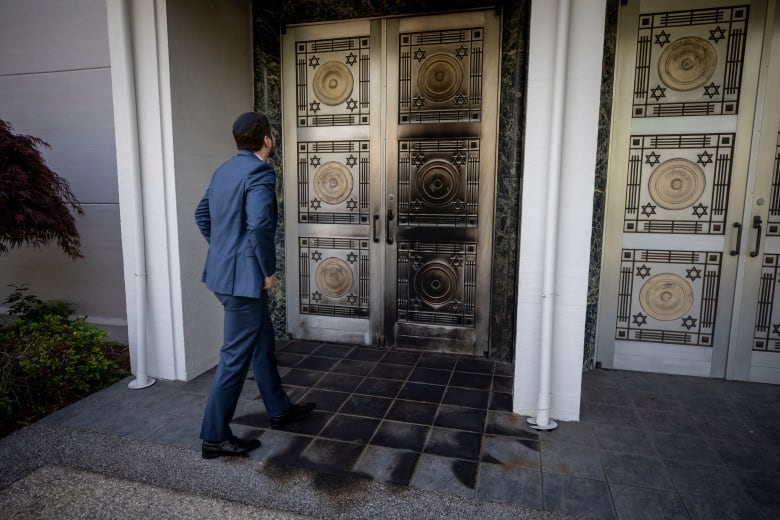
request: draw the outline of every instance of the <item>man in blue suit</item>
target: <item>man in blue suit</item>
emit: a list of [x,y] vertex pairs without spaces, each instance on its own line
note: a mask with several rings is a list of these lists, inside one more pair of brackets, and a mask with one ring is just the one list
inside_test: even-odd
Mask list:
[[224,342],[205,411],[201,430],[202,456],[208,458],[245,454],[261,445],[258,439],[241,439],[232,435],[230,424],[251,363],[272,427],[280,427],[307,416],[315,407],[314,402],[301,405],[291,403],[281,383],[275,355],[274,332],[267,306],[268,291],[275,283],[275,237],[277,222],[277,209],[274,168],[266,161],[274,155],[275,144],[268,118],[262,113],[251,112],[240,115],[233,124],[233,133],[239,152],[217,169],[195,212],[195,220],[209,247],[202,280],[224,306]]

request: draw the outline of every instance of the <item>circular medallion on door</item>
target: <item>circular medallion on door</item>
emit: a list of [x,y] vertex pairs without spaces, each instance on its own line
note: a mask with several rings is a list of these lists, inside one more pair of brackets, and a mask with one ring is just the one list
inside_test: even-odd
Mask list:
[[685,159],[671,159],[659,165],[652,173],[648,181],[648,188],[651,198],[661,207],[671,210],[679,210],[692,206],[703,194],[706,184],[705,174],[699,166]]
[[427,99],[438,102],[447,101],[459,93],[464,75],[463,68],[459,60],[450,54],[444,53],[435,53],[428,57],[419,67],[417,78],[417,85],[419,90]]
[[416,174],[418,196],[425,204],[438,207],[444,206],[452,202],[461,190],[460,185],[460,175],[457,169],[449,162],[442,160],[431,160],[420,167]]
[[335,161],[330,161],[321,165],[314,174],[313,183],[313,187],[318,197],[327,203],[333,205],[339,204],[345,201],[351,195],[353,188],[353,176],[349,169],[342,163]]
[[354,278],[352,270],[345,260],[335,257],[331,257],[324,260],[317,266],[315,274],[315,282],[320,291],[326,296],[333,298],[340,298],[347,294],[352,288],[354,283]]
[[691,309],[693,304],[694,292],[690,284],[678,275],[671,273],[662,273],[651,277],[640,287],[639,302],[644,311],[651,317],[663,321],[670,321],[680,318]]
[[339,62],[333,61],[328,61],[319,67],[314,75],[312,86],[316,97],[323,103],[330,106],[334,106],[339,105],[348,99],[352,93],[354,80],[350,69],[345,65]]
[[717,65],[717,52],[714,46],[702,37],[681,37],[669,45],[661,54],[658,64],[658,73],[662,82],[671,89],[685,92],[697,89],[710,80],[714,73]]
[[456,295],[458,277],[456,273],[449,265],[437,261],[433,261],[425,264],[415,273],[413,282],[417,297],[423,302],[434,307],[443,305],[447,303]]

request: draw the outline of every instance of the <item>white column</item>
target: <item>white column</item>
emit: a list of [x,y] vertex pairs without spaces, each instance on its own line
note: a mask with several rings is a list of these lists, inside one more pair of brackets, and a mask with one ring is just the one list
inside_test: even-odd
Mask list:
[[[193,222],[193,212],[215,166],[234,153],[229,125],[239,112],[253,109],[251,17],[250,0],[233,0],[216,4],[205,0],[127,0],[131,31],[129,51],[121,36],[119,0],[107,0],[112,68],[132,67],[135,83],[129,88],[116,81],[113,89],[120,211],[129,336],[131,358],[135,361],[141,333],[145,335],[149,376],[157,378],[187,380],[215,365],[221,343],[221,307],[199,281],[206,246]],[[135,283],[139,243],[145,248],[146,270],[146,326],[144,332],[137,332],[140,314],[136,306],[140,295]],[[128,144],[134,132],[137,127],[140,202],[133,195],[133,167]],[[143,207],[143,230],[133,212],[139,207]],[[129,109],[128,96],[135,96],[135,114]]]
[[[555,270],[555,297],[551,368],[551,417],[562,420],[577,420],[579,411],[591,230],[591,225],[600,96],[605,0],[583,0],[572,3],[566,78],[558,220],[557,259]],[[527,88],[519,265],[517,331],[513,412],[525,415],[535,415],[539,388],[541,352],[544,260],[546,197],[550,157],[555,52],[557,17],[556,2],[534,1],[531,10],[528,82]]]

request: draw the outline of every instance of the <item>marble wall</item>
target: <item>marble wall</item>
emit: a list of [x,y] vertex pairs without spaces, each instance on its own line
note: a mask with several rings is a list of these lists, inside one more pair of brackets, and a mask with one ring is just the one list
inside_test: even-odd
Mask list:
[[619,0],[607,0],[602,71],[601,100],[600,104],[595,187],[594,185],[591,249],[589,272],[589,282],[586,313],[585,344],[583,359],[583,368],[588,369],[595,367],[595,345],[603,234],[608,158],[613,83],[615,63],[615,54]]
[[[268,114],[273,123],[277,136],[281,136],[281,103],[280,34],[288,24],[400,15],[413,15],[441,12],[443,4],[449,12],[498,5],[503,17],[502,72],[499,130],[499,154],[497,178],[490,331],[490,351],[484,354],[496,359],[510,361],[514,353],[514,343],[520,197],[522,185],[521,163],[524,111],[524,89],[526,68],[527,28],[529,0],[500,1],[468,0],[451,0],[445,3],[434,0],[324,0],[316,2],[298,2],[289,0],[278,2],[263,2],[255,0],[253,4],[255,79],[256,89],[255,108]],[[277,188],[281,212],[276,264],[284,267],[283,179],[282,158],[285,144],[277,139],[277,156],[272,160],[278,175]],[[284,273],[280,272],[271,300],[272,317],[278,334],[285,332],[286,307],[284,295]]]

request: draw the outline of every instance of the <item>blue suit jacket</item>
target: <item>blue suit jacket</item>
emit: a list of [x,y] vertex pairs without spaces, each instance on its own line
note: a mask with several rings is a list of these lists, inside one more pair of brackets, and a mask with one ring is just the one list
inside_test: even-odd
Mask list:
[[277,205],[275,193],[275,174],[272,166],[249,151],[240,150],[237,155],[227,161],[216,170],[206,191],[195,212],[196,223],[209,245],[202,280],[212,292],[254,298],[258,298],[262,295],[264,277],[275,274],[275,237],[277,222]]

